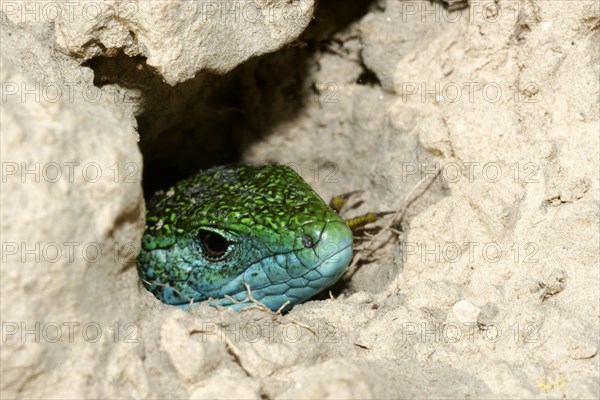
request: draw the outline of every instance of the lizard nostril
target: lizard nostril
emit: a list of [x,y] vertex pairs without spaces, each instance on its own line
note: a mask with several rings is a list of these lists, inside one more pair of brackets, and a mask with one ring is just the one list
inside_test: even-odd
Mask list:
[[308,248],[312,248],[315,244],[311,236],[307,234],[304,234],[302,237],[302,242],[304,246]]

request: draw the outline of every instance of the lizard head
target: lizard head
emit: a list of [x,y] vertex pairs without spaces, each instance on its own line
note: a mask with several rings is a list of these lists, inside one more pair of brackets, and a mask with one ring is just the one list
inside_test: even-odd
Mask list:
[[216,304],[240,308],[251,303],[244,302],[248,295],[246,284],[252,289],[252,297],[275,311],[287,302],[292,305],[306,300],[335,282],[346,269],[352,256],[352,232],[343,219],[328,206],[295,171],[288,167],[276,165],[220,167],[204,171],[178,183],[165,193],[156,195],[148,205],[147,226],[137,264],[139,273],[145,286],[159,299],[168,304],[187,306],[191,301],[198,302],[214,297]]

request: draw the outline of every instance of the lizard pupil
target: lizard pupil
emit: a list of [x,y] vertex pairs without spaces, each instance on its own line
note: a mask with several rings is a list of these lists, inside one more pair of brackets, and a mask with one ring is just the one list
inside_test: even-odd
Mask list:
[[216,259],[224,255],[226,252],[230,244],[224,237],[220,235],[210,231],[201,231],[199,234],[200,243],[203,250],[205,254],[210,258]]

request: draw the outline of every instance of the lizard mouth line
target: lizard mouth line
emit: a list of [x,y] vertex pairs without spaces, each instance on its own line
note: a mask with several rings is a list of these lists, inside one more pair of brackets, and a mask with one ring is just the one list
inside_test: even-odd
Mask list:
[[[333,268],[333,274],[326,274],[329,276],[341,275],[348,265],[351,259],[352,254],[351,250],[346,261],[345,259],[343,263],[338,263],[337,260],[332,260],[332,258],[338,256],[342,253],[347,252],[351,248],[352,244],[351,242],[346,245],[333,253],[326,256],[325,258],[321,259],[319,263],[314,265],[312,268],[307,268],[307,271],[303,274],[298,277],[304,277],[312,271],[320,269],[324,263],[334,263],[335,265]],[[171,305],[180,306],[190,304],[190,301],[183,301],[178,303],[174,303]],[[259,286],[253,287],[250,285],[250,290],[259,290],[263,289],[268,286]],[[344,264],[344,268],[340,268],[340,264]],[[291,251],[290,253],[295,252]]]

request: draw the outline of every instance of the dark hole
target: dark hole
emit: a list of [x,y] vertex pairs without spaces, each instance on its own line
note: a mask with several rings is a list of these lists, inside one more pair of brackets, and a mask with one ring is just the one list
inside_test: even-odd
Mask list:
[[356,81],[357,84],[371,86],[380,85],[380,82],[378,78],[375,74],[374,72],[365,68],[361,74],[359,76]]
[[[202,70],[193,78],[173,86],[168,85],[159,73],[140,56],[131,57],[123,52],[113,57],[95,57],[86,63],[94,72],[94,84],[100,87],[116,83],[105,90],[116,102],[131,103],[138,123],[139,143],[143,158],[143,185],[146,199],[150,199],[157,190],[166,190],[176,182],[199,171],[213,166],[239,162],[254,142],[260,142],[278,126],[288,121],[293,121],[315,97],[308,89],[312,68],[318,68],[322,45],[330,41],[333,36],[364,16],[372,6],[376,6],[382,2],[358,0],[344,2],[343,8],[336,0],[319,0],[310,26],[295,43],[304,45],[289,45],[278,51],[248,60],[222,76]],[[134,89],[124,91],[119,88]]]

